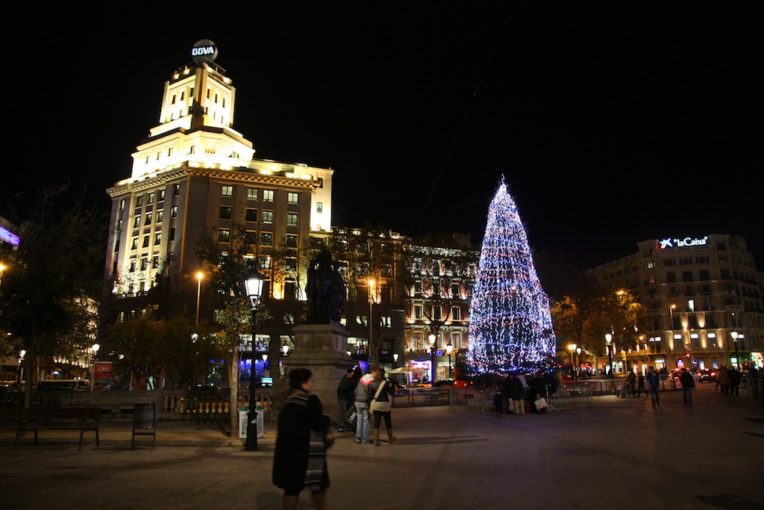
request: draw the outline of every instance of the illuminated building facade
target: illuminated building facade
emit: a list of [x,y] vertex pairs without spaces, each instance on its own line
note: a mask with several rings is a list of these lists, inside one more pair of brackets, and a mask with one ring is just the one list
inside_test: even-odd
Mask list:
[[[107,190],[112,202],[105,272],[106,279],[112,282],[112,292],[117,298],[146,296],[162,276],[167,279],[173,292],[197,285],[192,275],[201,267],[195,252],[205,233],[210,231],[224,252],[233,243],[237,228],[242,231],[247,254],[258,261],[261,272],[269,279],[267,292],[270,299],[300,299],[299,288],[303,287],[307,261],[300,258],[311,231],[329,231],[331,223],[332,170],[298,163],[292,164],[254,158],[253,144],[233,128],[236,92],[224,69],[212,61],[217,52],[210,41],[199,41],[192,51],[194,61],[176,70],[165,84],[159,120],[133,154],[132,175]],[[289,265],[285,270],[275,271],[273,259],[277,255]],[[211,51],[200,56],[201,46]]]
[[[449,379],[449,360],[453,369],[458,352],[468,346],[470,299],[476,276],[481,251],[470,248],[469,242],[461,243],[461,247],[446,247],[437,242],[417,242],[405,246],[405,311],[404,344],[407,359],[425,372],[424,367],[431,362],[429,335],[435,334],[436,365],[436,380]],[[450,342],[454,350],[450,361],[447,355],[446,349]]]
[[594,268],[590,272],[603,288],[631,290],[645,307],[650,329],[641,333],[633,345],[620,344],[615,331],[616,356],[628,366],[650,364],[671,369],[679,367],[715,368],[721,365],[736,366],[751,362],[761,367],[764,345],[764,276],[756,270],[753,255],[747,250],[745,240],[738,236],[715,234],[697,238],[671,238],[639,242],[637,253]]

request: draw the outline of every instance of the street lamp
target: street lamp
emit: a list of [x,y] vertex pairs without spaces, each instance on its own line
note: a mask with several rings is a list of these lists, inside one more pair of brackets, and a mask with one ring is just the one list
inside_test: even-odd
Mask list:
[[740,370],[740,367],[738,351],[738,339],[739,335],[738,332],[734,331],[731,334],[733,340],[735,351],[735,356],[737,368],[737,370]]
[[[370,351],[371,347],[373,330],[373,322],[372,317],[373,309],[373,305],[375,301],[376,293],[376,280],[370,276],[368,279],[368,291],[369,313],[368,319],[369,331],[369,339],[367,351],[369,351]],[[369,352],[367,352],[368,356]]]
[[446,352],[448,357],[449,375],[449,379],[452,379],[452,371],[451,356],[453,352],[453,345],[449,342],[446,346]]
[[431,364],[431,368],[430,381],[433,385],[435,381],[436,370],[435,363],[435,344],[437,337],[435,333],[431,332],[428,336],[428,340],[430,344]]
[[568,349],[570,352],[570,358],[573,371],[573,376],[575,380],[576,377],[575,362],[575,358],[574,356],[577,345],[575,344],[568,344]]
[[196,319],[195,323],[198,327],[199,321],[200,299],[200,293],[201,283],[204,278],[204,274],[202,271],[198,271],[194,274],[197,281],[197,292],[196,315]]
[[281,350],[283,354],[283,356],[287,356],[289,349],[289,345],[287,344],[285,344],[281,346]]
[[581,347],[577,347],[576,350],[576,355],[577,363],[576,370],[578,374],[580,371],[580,354],[582,350],[582,348]]
[[258,449],[257,440],[257,420],[256,401],[255,382],[256,372],[255,359],[254,355],[256,351],[256,315],[262,292],[264,282],[262,278],[255,268],[251,268],[248,272],[245,278],[244,283],[246,294],[250,301],[251,313],[251,355],[249,409],[247,421],[247,433],[245,451],[255,451]]
[[8,267],[7,265],[1,262],[0,263],[0,285],[2,282],[2,278],[5,271]]
[[91,346],[92,351],[91,376],[91,392],[94,388],[94,377],[95,365],[94,367],[96,357],[98,352],[100,348],[100,344],[96,343]]
[[674,327],[674,324],[673,313],[676,308],[676,304],[671,304],[669,308],[670,316],[670,321],[671,321],[669,329],[673,331]]
[[605,335],[609,364],[609,377],[613,377],[613,366],[612,345],[611,346],[612,339],[612,333],[606,333]]
[[19,351],[19,360],[18,379],[17,381],[19,385],[21,385],[23,378],[23,368],[22,364],[24,360],[26,354],[26,350],[23,349]]
[[400,354],[395,353],[393,354],[394,364],[394,368],[397,368],[397,362],[399,355]]

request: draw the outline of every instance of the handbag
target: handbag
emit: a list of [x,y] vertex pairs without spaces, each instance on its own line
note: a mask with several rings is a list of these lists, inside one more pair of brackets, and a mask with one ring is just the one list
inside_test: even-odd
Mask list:
[[539,397],[534,403],[537,410],[541,410],[546,408],[547,407],[547,403],[544,397]]
[[388,401],[378,401],[377,399],[379,396],[387,381],[386,380],[381,383],[374,396],[371,402],[370,407],[370,411],[372,414],[376,411],[383,412],[389,412],[391,409],[391,403]]

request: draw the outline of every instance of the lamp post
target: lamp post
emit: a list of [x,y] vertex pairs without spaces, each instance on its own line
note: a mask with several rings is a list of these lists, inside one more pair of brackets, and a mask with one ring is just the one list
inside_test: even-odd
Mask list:
[[430,383],[434,385],[436,372],[435,360],[436,356],[435,355],[435,345],[437,337],[435,333],[431,332],[428,336],[428,340],[430,344],[431,366]]
[[453,379],[452,375],[452,371],[451,356],[453,352],[453,345],[449,342],[446,346],[446,352],[448,357],[449,375],[449,379]]
[[[369,329],[368,346],[367,350],[370,351],[371,347],[373,331],[373,321],[372,317],[373,311],[373,305],[375,301],[376,291],[376,280],[371,277],[368,280],[368,292],[369,312],[368,321]],[[370,353],[367,352],[367,356]]]
[[19,363],[18,361],[19,366],[18,371],[17,382],[20,386],[23,380],[23,365],[22,365],[26,354],[26,350],[23,349],[19,351]]
[[669,306],[670,318],[670,327],[669,329],[673,331],[674,329],[674,324],[673,313],[676,308],[676,304],[672,304]]
[[575,369],[575,352],[577,345],[575,344],[568,344],[568,348],[570,352],[570,357],[573,373],[573,378],[576,379],[577,373]]
[[740,369],[740,367],[738,351],[738,339],[739,335],[737,331],[732,331],[731,334],[733,341],[735,352],[735,356],[737,368],[738,372]]
[[201,283],[204,278],[204,274],[202,271],[198,271],[194,274],[197,281],[197,291],[196,314],[196,318],[195,323],[198,327],[199,322],[200,300],[200,293]]
[[94,377],[95,365],[94,367],[96,357],[98,352],[100,348],[100,344],[96,343],[92,345],[91,372],[91,392],[94,388]]
[[245,451],[255,451],[258,449],[257,440],[257,420],[256,401],[255,382],[256,372],[255,359],[254,355],[256,351],[256,315],[261,296],[263,285],[263,280],[255,268],[251,268],[245,277],[244,283],[246,294],[250,301],[251,313],[251,353],[249,409],[247,420],[247,433]]
[[607,351],[608,356],[609,368],[609,372],[608,376],[613,378],[613,367],[612,344],[611,346],[612,338],[612,333],[606,333],[605,335]]

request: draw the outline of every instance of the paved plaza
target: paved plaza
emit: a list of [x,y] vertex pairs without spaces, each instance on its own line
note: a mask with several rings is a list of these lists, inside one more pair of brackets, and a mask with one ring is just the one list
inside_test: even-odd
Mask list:
[[[496,417],[492,414],[442,407],[392,410],[397,443],[380,447],[356,445],[351,434],[341,434],[328,456],[332,486],[327,497],[330,509],[500,509],[571,508],[731,509],[751,510],[764,509],[764,414],[748,400],[724,400],[709,383],[698,388],[693,409],[683,406],[680,392],[664,392],[660,410],[654,411],[648,400],[595,397],[591,406],[538,415]],[[13,449],[13,431],[0,431],[0,509],[92,508],[127,509],[185,508],[279,509],[281,493],[270,483],[274,440],[272,422],[258,452],[248,453],[212,427],[201,425],[160,423],[157,448],[151,449],[145,437],[140,448],[129,450],[129,423],[102,423],[102,446],[96,449],[90,432],[81,453],[77,449],[76,433],[40,431],[41,444],[35,448],[29,436],[18,449]],[[314,508],[304,493],[300,508]]]

